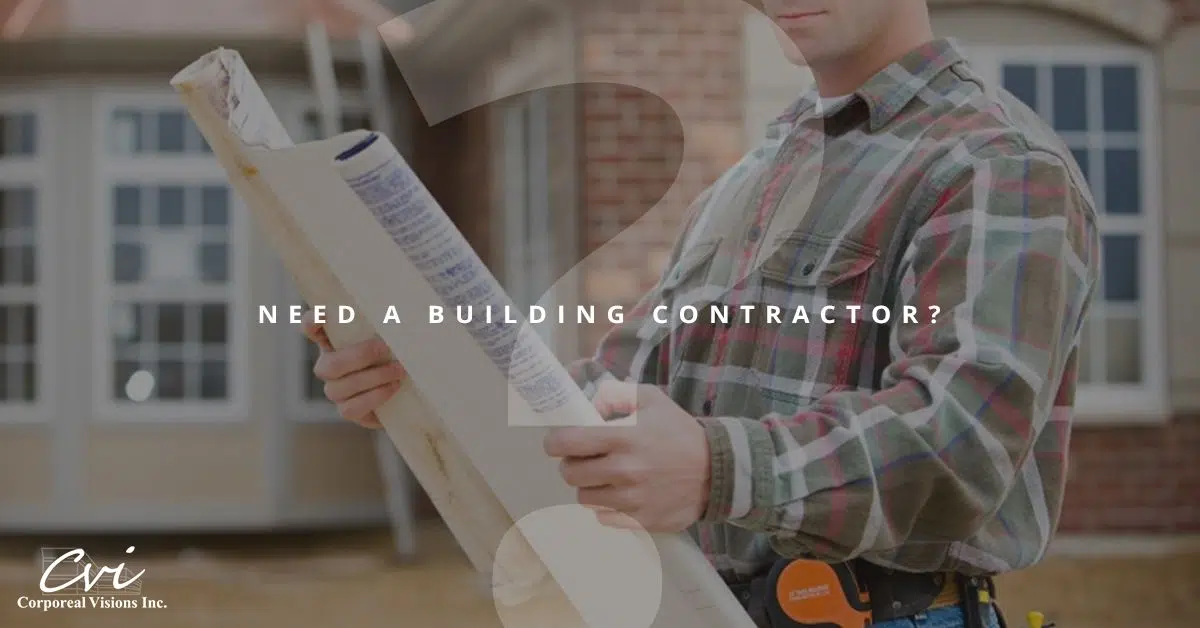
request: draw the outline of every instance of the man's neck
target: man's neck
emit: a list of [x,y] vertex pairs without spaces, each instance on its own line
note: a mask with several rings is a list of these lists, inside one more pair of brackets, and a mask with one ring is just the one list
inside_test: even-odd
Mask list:
[[934,37],[927,15],[912,18],[909,23],[900,22],[889,26],[872,42],[849,54],[810,65],[818,91],[822,97],[831,98],[850,94],[860,87],[873,76],[908,53],[931,41]]

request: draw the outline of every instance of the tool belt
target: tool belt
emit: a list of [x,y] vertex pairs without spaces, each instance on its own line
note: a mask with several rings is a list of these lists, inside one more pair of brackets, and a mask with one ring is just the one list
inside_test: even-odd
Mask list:
[[990,578],[968,578],[951,572],[911,573],[886,569],[858,559],[847,563],[829,564],[807,560],[780,559],[774,563],[767,574],[746,581],[730,583],[730,587],[759,628],[863,628],[872,624],[915,615],[936,608],[962,606],[967,626],[983,628],[983,609],[994,596],[994,584]]

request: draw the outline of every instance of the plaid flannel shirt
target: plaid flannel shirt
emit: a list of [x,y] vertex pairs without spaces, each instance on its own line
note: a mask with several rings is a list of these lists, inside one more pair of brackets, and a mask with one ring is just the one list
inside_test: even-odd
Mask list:
[[[604,339],[595,357],[570,366],[586,393],[607,377],[658,385],[704,425],[712,452],[712,482],[706,513],[690,532],[718,571],[731,578],[756,574],[778,555],[838,561],[859,558],[899,570],[994,574],[1030,565],[1041,559],[1056,529],[1063,497],[1080,331],[1098,276],[1099,244],[1093,200],[1071,155],[1050,128],[1013,96],[980,80],[951,39],[937,39],[911,52],[867,81],[852,98],[824,112],[814,92],[802,96],[768,128],[767,138],[696,199],[663,277]],[[687,305],[698,307],[699,321],[681,323]],[[728,308],[729,322],[712,319],[712,305]],[[892,319],[877,323],[870,313],[884,305]],[[902,321],[905,305],[917,320]]]

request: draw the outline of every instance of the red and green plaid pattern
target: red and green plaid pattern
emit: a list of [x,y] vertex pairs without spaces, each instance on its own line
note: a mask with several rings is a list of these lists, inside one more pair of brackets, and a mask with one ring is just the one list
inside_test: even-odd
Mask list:
[[[685,409],[701,418],[712,448],[713,482],[707,513],[692,533],[718,570],[737,577],[761,570],[775,552],[837,560],[859,557],[900,570],[997,573],[1029,565],[1042,557],[1058,522],[1063,495],[1081,325],[1098,276],[1099,239],[1092,199],[1080,172],[1052,130],[1010,94],[980,81],[951,40],[939,39],[913,51],[872,78],[847,102],[822,112],[814,94],[804,95],[770,126],[766,139],[697,199],[664,276],[602,343],[595,357],[572,367],[587,392],[604,376],[660,385]],[[680,323],[680,307],[697,306],[700,321]],[[728,308],[731,323],[710,320],[711,305]],[[870,314],[878,305],[887,307],[892,320],[876,324]],[[917,322],[899,320],[908,305]],[[810,322],[793,321],[802,306]]]

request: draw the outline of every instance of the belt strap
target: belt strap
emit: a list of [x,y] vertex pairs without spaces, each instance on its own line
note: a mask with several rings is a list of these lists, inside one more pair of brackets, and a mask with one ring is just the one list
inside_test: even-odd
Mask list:
[[[888,569],[863,561],[855,560],[853,566],[860,584],[869,592],[873,622],[878,623],[912,616],[935,607],[966,603],[972,605],[964,596],[971,595],[977,599],[977,593],[968,593],[955,574],[946,572],[930,573],[911,573]],[[748,581],[729,584],[730,589],[739,600],[757,626],[770,627],[766,606],[768,597],[774,593],[768,590],[768,577],[762,576]],[[980,587],[994,593],[994,586],[990,578],[977,578]]]

